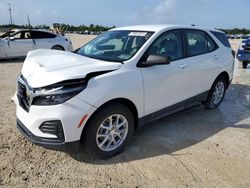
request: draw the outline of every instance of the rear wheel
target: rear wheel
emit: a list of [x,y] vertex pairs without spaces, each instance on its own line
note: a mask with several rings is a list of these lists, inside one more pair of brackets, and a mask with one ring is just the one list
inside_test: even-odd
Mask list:
[[91,119],[88,123],[86,131],[84,135],[84,144],[85,150],[92,155],[98,158],[102,158],[103,159],[111,157],[122,151],[125,147],[131,138],[133,134],[134,128],[134,118],[132,112],[125,106],[121,104],[117,103],[113,103],[98,111]]
[[204,105],[209,109],[214,109],[218,107],[221,103],[223,101],[226,89],[226,82],[225,78],[221,76],[216,79],[210,91],[209,92],[208,98],[205,102]]
[[243,69],[246,69],[248,65],[248,62],[244,61],[243,63],[242,61],[242,65]]
[[62,46],[56,45],[51,48],[51,49],[55,50],[59,50],[64,51],[64,48]]

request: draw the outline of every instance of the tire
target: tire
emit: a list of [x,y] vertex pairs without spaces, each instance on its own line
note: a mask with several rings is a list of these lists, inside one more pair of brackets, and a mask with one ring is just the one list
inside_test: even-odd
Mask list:
[[[226,79],[222,76],[221,76],[217,78],[213,84],[209,92],[208,98],[207,99],[204,103],[205,107],[209,109],[214,109],[218,107],[220,105],[224,98],[227,86],[226,83]],[[222,90],[218,90],[220,87],[224,87],[223,88]],[[217,90],[217,93],[216,91]],[[217,97],[219,98],[216,98]]]
[[[111,157],[117,154],[122,151],[131,139],[133,135],[134,129],[134,117],[130,109],[123,105],[119,103],[112,103],[97,111],[86,125],[86,130],[84,134],[83,142],[84,148],[90,155],[96,158],[102,159],[106,159]],[[119,128],[114,128],[116,124],[118,118],[119,123],[121,126],[123,121],[124,125]],[[122,130],[120,134],[120,138],[117,134],[117,131],[119,131]],[[114,127],[109,130],[107,130],[111,128],[110,123],[111,121]],[[101,136],[99,135],[109,135],[107,136]],[[120,143],[115,145],[115,142]],[[123,137],[123,140],[120,139]]]
[[64,48],[58,45],[53,46],[51,49],[54,50],[59,50],[64,51]]
[[242,61],[242,65],[243,69],[246,69],[248,65],[248,62],[244,61],[243,63]]

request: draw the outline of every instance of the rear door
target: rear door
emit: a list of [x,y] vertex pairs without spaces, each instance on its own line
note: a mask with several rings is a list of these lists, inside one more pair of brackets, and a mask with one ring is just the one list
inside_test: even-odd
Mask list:
[[40,31],[31,31],[31,36],[35,43],[35,49],[51,49],[53,44],[53,38],[54,38],[57,36],[51,33]]
[[34,49],[34,44],[31,38],[30,37],[30,32],[28,31],[20,31],[11,36],[4,44],[7,56],[8,57],[15,57],[26,56],[28,52]]
[[218,51],[218,46],[210,36],[204,31],[192,29],[188,29],[184,31],[186,42],[186,44],[188,57],[186,58],[186,62],[190,69],[190,82],[189,89],[187,94],[189,99],[190,98],[203,93],[209,91],[210,88],[217,75],[218,75],[219,67],[224,65],[219,63],[220,59]]

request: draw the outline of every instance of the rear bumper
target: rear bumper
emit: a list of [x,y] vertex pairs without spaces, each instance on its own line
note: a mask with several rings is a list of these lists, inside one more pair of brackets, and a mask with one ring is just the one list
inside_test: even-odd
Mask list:
[[79,149],[80,141],[69,142],[65,142],[62,140],[61,140],[54,138],[48,138],[40,137],[36,136],[30,132],[22,122],[18,119],[17,120],[17,124],[16,124],[19,131],[29,140],[35,144],[50,149],[64,151],[78,151]]

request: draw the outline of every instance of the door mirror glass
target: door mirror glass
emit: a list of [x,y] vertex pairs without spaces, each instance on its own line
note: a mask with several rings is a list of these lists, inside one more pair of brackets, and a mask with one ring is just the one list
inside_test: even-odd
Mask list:
[[7,39],[11,40],[15,40],[15,37],[10,37]]
[[149,55],[146,61],[144,62],[142,62],[142,66],[145,67],[147,67],[157,65],[163,65],[170,64],[171,58],[168,56],[153,55]]

